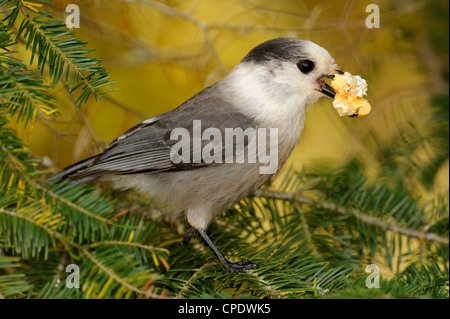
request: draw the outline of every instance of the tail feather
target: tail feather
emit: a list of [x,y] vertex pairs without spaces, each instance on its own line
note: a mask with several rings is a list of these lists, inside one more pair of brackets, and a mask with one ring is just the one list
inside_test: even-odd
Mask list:
[[85,169],[86,168],[94,162],[96,158],[96,156],[92,156],[94,157],[91,157],[76,163],[62,170],[62,171],[47,178],[47,181],[54,182],[60,181],[64,180],[68,178],[72,180],[76,180],[77,183],[84,183],[89,181],[95,178],[95,176],[91,176],[79,179],[71,177],[81,170]]

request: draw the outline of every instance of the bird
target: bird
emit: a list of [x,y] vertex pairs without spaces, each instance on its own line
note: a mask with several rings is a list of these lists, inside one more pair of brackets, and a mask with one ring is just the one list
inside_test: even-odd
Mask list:
[[[49,178],[52,183],[68,179],[75,183],[85,183],[93,181],[104,182],[116,189],[134,189],[152,199],[157,203],[186,218],[188,223],[199,233],[215,254],[226,272],[247,272],[259,266],[247,259],[236,262],[230,262],[217,247],[207,233],[208,226],[215,217],[252,193],[277,174],[299,141],[303,131],[307,109],[324,96],[334,98],[336,93],[324,80],[342,73],[327,50],[311,41],[288,37],[282,37],[268,40],[251,49],[233,69],[221,80],[205,88],[177,107],[167,112],[145,120],[131,128],[113,141],[100,153],[75,163]],[[256,135],[244,139],[244,144],[238,151],[237,138],[232,141],[232,159],[236,157],[238,152],[245,152],[244,161],[239,162],[226,159],[224,154],[230,149],[217,142],[214,147],[222,161],[193,160],[194,155],[212,141],[207,139],[195,140],[196,123],[200,123],[202,127],[224,135],[232,129],[252,129],[258,134],[263,129],[276,131],[276,149],[275,168],[263,174],[260,168],[268,166],[261,161],[249,161],[249,148]],[[177,129],[188,134],[183,147],[172,150],[181,140],[173,138]],[[266,134],[259,142],[272,142]],[[267,144],[263,150],[258,149],[258,154],[270,150]],[[180,155],[180,149],[185,153]]]

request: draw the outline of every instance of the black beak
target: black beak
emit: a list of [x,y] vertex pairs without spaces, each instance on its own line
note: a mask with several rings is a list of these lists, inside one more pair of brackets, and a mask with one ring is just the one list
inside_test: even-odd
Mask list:
[[[334,79],[334,75],[328,75],[324,74],[317,80],[319,84],[320,88],[320,92],[332,98],[334,98],[336,94],[335,90],[331,87],[325,82],[324,78],[327,78]],[[344,74],[343,72],[338,70],[337,73],[338,74]]]

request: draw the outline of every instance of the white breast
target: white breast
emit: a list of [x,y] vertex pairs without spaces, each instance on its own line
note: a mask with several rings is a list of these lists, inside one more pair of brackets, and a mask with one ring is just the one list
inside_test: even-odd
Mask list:
[[284,152],[291,152],[298,142],[303,130],[307,108],[317,100],[316,95],[301,94],[298,92],[293,92],[292,88],[276,82],[272,76],[267,72],[267,68],[261,66],[255,65],[251,68],[246,66],[239,65],[233,70],[221,81],[220,86],[226,98],[231,103],[241,112],[250,117],[254,118],[261,127],[272,128],[278,128],[279,135],[280,157],[284,157]]

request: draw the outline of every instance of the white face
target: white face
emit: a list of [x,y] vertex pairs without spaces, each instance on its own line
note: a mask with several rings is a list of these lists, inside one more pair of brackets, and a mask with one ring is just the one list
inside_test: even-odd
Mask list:
[[321,92],[321,83],[323,80],[323,75],[333,75],[337,73],[338,68],[334,60],[325,49],[309,41],[304,41],[304,51],[305,55],[295,63],[288,61],[270,61],[269,66],[273,75],[273,80],[285,94],[302,95],[311,105],[320,98],[326,96]]

